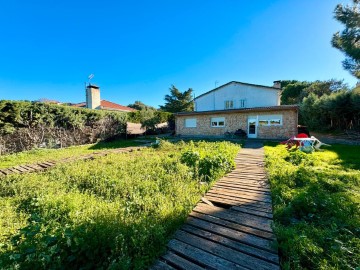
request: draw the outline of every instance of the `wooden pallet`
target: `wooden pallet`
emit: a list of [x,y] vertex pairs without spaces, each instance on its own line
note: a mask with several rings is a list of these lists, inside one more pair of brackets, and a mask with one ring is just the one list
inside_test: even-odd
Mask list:
[[262,146],[258,143],[253,143],[242,148],[235,160],[237,168],[217,182],[191,212],[186,222],[175,234],[168,244],[168,250],[150,269],[280,269],[275,235],[272,230],[272,208],[269,183],[264,168],[264,152]]

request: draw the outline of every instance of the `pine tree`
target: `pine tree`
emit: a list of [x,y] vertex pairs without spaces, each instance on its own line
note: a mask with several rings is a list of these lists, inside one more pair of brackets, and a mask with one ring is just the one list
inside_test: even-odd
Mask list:
[[170,90],[170,95],[166,95],[164,99],[166,100],[165,105],[161,106],[160,105],[160,109],[164,111],[173,113],[180,112],[193,111],[193,99],[192,95],[193,91],[190,87],[187,91],[181,92],[173,85],[172,86],[169,90]]
[[344,69],[349,71],[353,75],[359,79],[360,79],[360,0],[353,0],[353,6],[348,5],[344,6],[340,4],[337,5],[334,12],[335,13],[334,17],[346,27],[343,31],[335,33],[332,39],[332,45],[336,48],[343,52],[347,56],[343,62]]

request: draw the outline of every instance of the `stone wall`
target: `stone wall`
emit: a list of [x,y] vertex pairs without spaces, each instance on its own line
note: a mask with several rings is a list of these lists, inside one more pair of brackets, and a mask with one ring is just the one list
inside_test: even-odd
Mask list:
[[[297,134],[298,115],[297,110],[282,110],[260,111],[251,110],[246,112],[217,112],[204,114],[196,113],[190,113],[186,115],[176,115],[176,134],[180,136],[218,136],[216,137],[224,136],[224,132],[234,132],[238,129],[241,129],[248,133],[248,118],[263,115],[282,115],[282,125],[276,126],[257,126],[257,138],[268,139],[283,139],[288,138]],[[211,117],[225,117],[225,127],[211,127]],[[196,118],[196,127],[190,128],[185,127],[185,119],[191,119]]]

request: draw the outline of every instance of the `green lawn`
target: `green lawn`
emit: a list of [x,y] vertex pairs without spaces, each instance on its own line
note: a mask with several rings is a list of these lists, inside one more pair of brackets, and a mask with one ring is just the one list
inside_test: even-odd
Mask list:
[[63,164],[42,173],[16,174],[0,178],[0,269],[147,269],[164,250],[169,237],[184,221],[190,211],[208,189],[213,181],[229,171],[234,165],[234,159],[240,146],[227,142],[181,142],[173,144],[162,140],[158,148],[148,148],[133,152],[121,154],[113,154],[92,160],[78,161],[71,164]]
[[308,155],[298,151],[289,152],[281,145],[270,144],[265,147],[267,167],[271,184],[274,212],[275,230],[279,243],[282,269],[360,269],[360,150],[360,146],[334,145],[323,152],[318,152]]
[[0,169],[6,168],[19,165],[35,163],[50,160],[57,160],[69,157],[79,156],[89,154],[98,151],[115,148],[121,148],[131,146],[141,145],[141,143],[130,140],[117,140],[119,141],[107,142],[102,142],[95,144],[91,144],[78,146],[74,146],[65,148],[57,149],[36,149],[28,151],[21,152],[8,155],[0,155]]

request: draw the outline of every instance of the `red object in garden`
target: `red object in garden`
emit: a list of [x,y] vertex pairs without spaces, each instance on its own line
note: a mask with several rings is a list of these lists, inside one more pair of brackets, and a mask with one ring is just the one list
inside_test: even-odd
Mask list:
[[294,146],[296,146],[297,149],[300,145],[300,141],[295,140],[295,138],[308,138],[308,135],[304,133],[301,133],[297,135],[292,137],[289,139],[285,141],[279,143],[282,144],[287,145],[287,149],[289,149],[293,147]]

